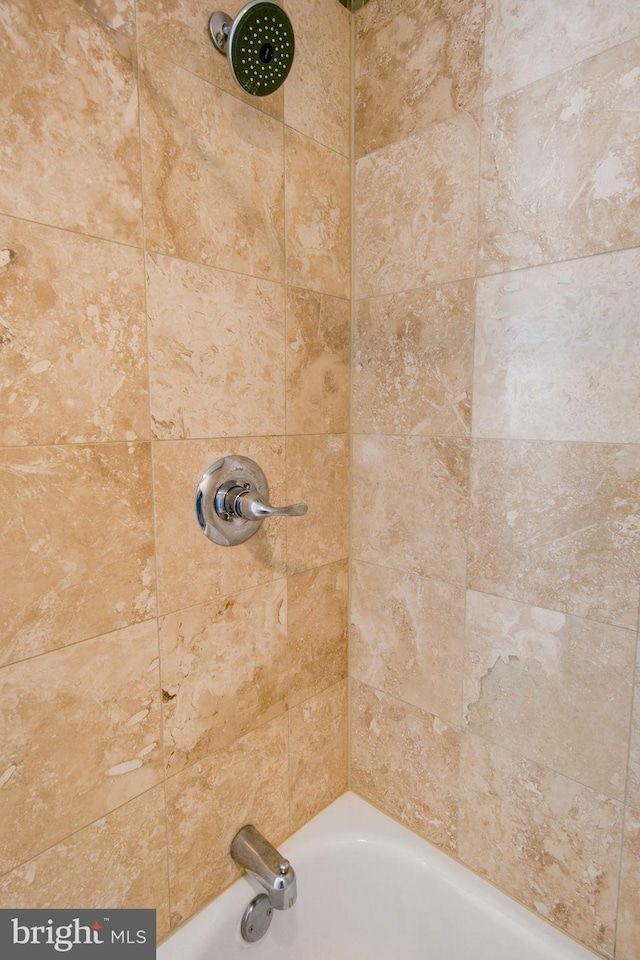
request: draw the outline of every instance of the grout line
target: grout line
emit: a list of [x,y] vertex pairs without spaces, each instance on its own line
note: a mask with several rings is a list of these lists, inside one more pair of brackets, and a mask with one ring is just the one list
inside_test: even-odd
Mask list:
[[640,711],[640,610],[637,624],[638,630],[636,634],[636,651],[634,667],[632,674],[632,691],[628,749],[627,758],[625,788],[623,800],[622,834],[621,833],[620,853],[617,881],[615,920],[614,923],[614,956],[616,955],[618,935],[620,903],[622,891],[625,844],[627,821],[632,809],[629,798],[632,763],[633,723],[636,710]]

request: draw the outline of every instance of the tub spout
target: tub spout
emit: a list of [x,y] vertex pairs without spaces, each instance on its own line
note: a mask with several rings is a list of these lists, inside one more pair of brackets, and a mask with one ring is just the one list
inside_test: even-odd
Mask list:
[[297,896],[296,876],[292,866],[266,839],[253,825],[246,825],[236,835],[231,843],[230,852],[233,859],[237,864],[254,875],[258,881],[266,890],[272,905],[275,909],[284,910],[293,906]]

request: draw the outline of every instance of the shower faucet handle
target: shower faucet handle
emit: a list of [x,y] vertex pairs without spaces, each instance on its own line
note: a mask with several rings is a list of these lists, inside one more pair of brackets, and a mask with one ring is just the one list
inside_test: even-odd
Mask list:
[[261,520],[268,517],[281,516],[296,517],[305,515],[309,509],[306,503],[299,503],[282,507],[275,507],[264,500],[256,490],[251,488],[248,483],[241,487],[234,486],[224,493],[220,487],[216,501],[216,509],[218,509],[218,500],[225,519],[236,517],[246,520]]

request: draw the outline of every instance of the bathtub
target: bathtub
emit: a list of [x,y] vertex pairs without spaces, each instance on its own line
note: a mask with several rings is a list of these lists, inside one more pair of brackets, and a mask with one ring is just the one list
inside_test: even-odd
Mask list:
[[297,875],[298,901],[290,911],[275,911],[270,929],[260,942],[249,944],[242,940],[238,927],[245,907],[262,888],[251,877],[243,877],[157,948],[157,960],[594,960],[594,955],[451,859],[350,792],[345,794],[279,847],[293,865]]

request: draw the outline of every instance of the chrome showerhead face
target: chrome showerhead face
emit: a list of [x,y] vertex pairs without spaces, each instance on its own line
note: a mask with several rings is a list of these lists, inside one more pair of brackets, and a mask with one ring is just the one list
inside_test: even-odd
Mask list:
[[232,74],[239,85],[247,92],[255,96],[266,96],[276,91],[284,82],[290,71],[293,61],[295,49],[294,31],[288,15],[275,0],[252,0],[242,8],[233,21],[224,14],[214,13],[210,20],[210,31],[213,42],[220,51],[227,54]]

